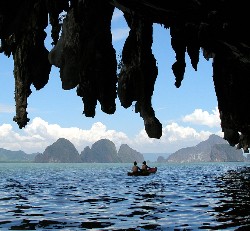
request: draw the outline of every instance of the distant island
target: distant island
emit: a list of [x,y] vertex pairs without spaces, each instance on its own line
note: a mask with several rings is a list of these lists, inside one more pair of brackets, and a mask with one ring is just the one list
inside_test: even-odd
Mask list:
[[183,148],[170,155],[166,158],[159,156],[156,162],[178,163],[201,162],[241,162],[250,161],[243,154],[242,150],[235,147],[230,146],[227,141],[219,136],[213,134],[206,140],[201,142],[195,146]]
[[[45,163],[132,163],[136,161],[141,164],[145,158],[143,154],[133,149],[126,144],[122,144],[117,152],[115,144],[111,141],[107,139],[102,139],[95,142],[91,147],[87,146],[80,154],[73,144],[68,140],[64,138],[59,138],[57,141],[47,147],[43,153],[39,153],[27,154],[22,151],[12,151],[0,148],[0,162],[22,162]],[[206,140],[201,142],[195,146],[180,149],[174,153],[162,156],[157,153],[158,155],[156,162],[163,163],[177,163],[200,162],[241,162],[250,161],[250,159],[244,156],[242,150],[238,149],[229,145],[227,141],[220,137],[213,134]]]
[[11,151],[6,149],[0,148],[0,162],[33,162],[35,158],[35,156],[39,153],[27,154],[21,150],[17,151]]
[[85,147],[83,151],[79,154],[73,144],[68,140],[64,138],[59,138],[56,142],[46,148],[43,154],[38,154],[35,158],[34,162],[37,163],[126,163],[130,163],[135,161],[135,160],[142,163],[144,159],[142,154],[131,148],[128,145],[124,144],[121,145],[119,151],[117,152],[115,144],[111,141],[107,139],[102,139],[94,143],[91,148],[89,146]]

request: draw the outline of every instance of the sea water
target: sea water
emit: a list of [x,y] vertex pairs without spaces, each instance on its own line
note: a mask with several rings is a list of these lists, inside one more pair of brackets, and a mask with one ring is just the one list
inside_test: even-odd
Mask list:
[[240,230],[250,230],[250,178],[246,170],[244,175],[240,172],[247,168],[248,163],[207,163],[185,164],[150,164],[158,167],[157,173],[147,176],[127,176],[127,172],[131,170],[132,164],[73,164],[51,163],[47,164],[23,163],[0,163],[0,230],[132,230]]

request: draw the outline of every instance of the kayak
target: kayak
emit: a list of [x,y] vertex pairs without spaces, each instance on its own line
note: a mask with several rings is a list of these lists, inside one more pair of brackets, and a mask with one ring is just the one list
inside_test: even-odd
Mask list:
[[140,171],[135,173],[133,172],[128,172],[127,175],[130,176],[148,176],[149,175],[157,172],[157,167],[153,167],[155,168],[150,168],[146,171]]

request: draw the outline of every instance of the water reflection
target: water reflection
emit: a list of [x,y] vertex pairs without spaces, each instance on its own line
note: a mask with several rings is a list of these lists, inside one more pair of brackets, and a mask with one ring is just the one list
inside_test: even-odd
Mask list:
[[0,230],[91,230],[129,230],[137,230],[141,231],[150,230],[184,231],[191,230],[244,230],[250,223],[249,216],[250,212],[249,193],[250,168],[238,169],[228,164],[164,165],[159,166],[159,170],[156,174],[145,177],[135,177],[127,176],[128,166],[124,165],[119,166],[91,165],[29,165],[24,168],[9,165],[2,171],[0,163]]
[[217,185],[218,189],[218,193],[220,197],[218,202],[214,208],[214,215],[217,221],[218,221],[218,225],[211,228],[216,229],[228,229],[231,227],[235,227],[234,231],[235,230],[250,230],[250,167],[243,167],[245,168],[240,168],[236,170],[229,171],[225,174],[218,178],[218,182]]

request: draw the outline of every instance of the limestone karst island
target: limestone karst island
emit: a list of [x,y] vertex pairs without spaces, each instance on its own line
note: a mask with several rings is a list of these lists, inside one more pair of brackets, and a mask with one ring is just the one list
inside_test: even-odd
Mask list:
[[[22,151],[12,151],[0,148],[0,162],[7,162],[18,163],[22,162],[39,163],[132,163],[136,161],[141,164],[145,160],[147,160],[143,153],[141,153],[131,148],[127,144],[123,144],[118,147],[111,141],[107,139],[101,139],[95,142],[91,146],[87,146],[79,153],[73,144],[68,140],[64,138],[59,138],[59,139],[47,147],[45,149],[43,153],[38,153],[28,154]],[[155,158],[155,162],[162,163],[183,163],[206,162],[249,162],[250,160],[249,154],[245,156],[242,151],[230,146],[224,139],[216,135],[212,135],[206,140],[201,142],[195,146],[183,148],[169,155],[166,159],[161,155]],[[152,157],[157,156],[153,153],[150,153]]]

